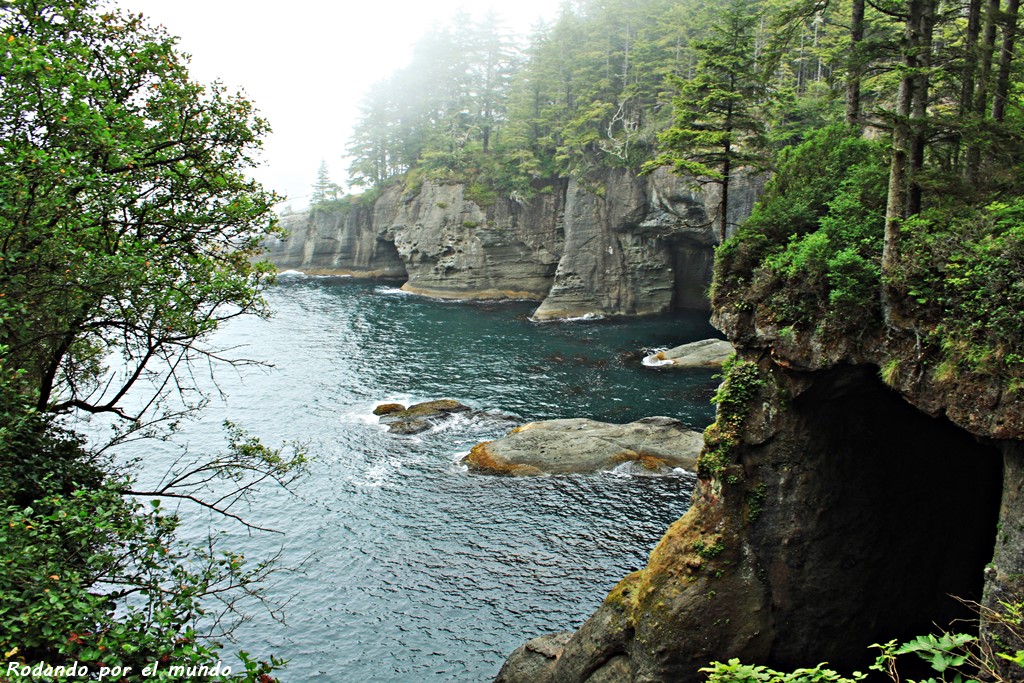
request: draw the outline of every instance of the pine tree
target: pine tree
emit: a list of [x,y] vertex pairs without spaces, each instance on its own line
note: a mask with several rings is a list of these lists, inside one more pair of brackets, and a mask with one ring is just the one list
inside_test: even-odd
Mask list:
[[312,188],[312,192],[310,196],[310,205],[314,208],[331,200],[337,199],[340,193],[340,187],[331,181],[329,175],[329,171],[326,161],[322,160],[317,173],[317,179]]
[[726,240],[730,181],[739,168],[758,168],[766,163],[763,126],[757,112],[765,96],[764,83],[756,67],[756,30],[759,20],[758,4],[739,0],[732,0],[721,10],[720,19],[712,28],[710,38],[696,45],[698,60],[693,77],[689,80],[675,79],[680,92],[673,100],[675,111],[674,124],[658,136],[664,152],[644,166],[649,170],[661,165],[671,165],[677,172],[700,177],[721,186],[721,200],[717,217],[720,240]]

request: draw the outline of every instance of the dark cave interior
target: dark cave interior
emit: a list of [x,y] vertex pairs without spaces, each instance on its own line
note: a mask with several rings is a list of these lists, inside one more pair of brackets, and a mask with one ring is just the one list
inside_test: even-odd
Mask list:
[[[770,586],[775,635],[772,661],[783,666],[809,666],[828,660],[832,666],[864,668],[875,659],[870,644],[909,638],[975,615],[961,600],[981,602],[984,568],[992,560],[1002,484],[1002,455],[996,447],[982,443],[943,417],[930,417],[909,404],[880,380],[876,367],[846,366],[817,374],[811,388],[792,401],[795,429],[763,446],[765,460],[754,457],[749,469],[781,497],[750,530],[763,574]],[[970,631],[973,625],[961,623],[958,629]]]

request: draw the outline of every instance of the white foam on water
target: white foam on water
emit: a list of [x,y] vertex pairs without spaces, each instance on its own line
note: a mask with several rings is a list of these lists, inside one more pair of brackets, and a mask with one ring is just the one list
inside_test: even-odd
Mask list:
[[381,285],[374,288],[374,293],[386,296],[416,296],[411,292],[407,291],[400,288],[386,285]]
[[589,313],[579,316],[561,318],[541,319],[537,319],[532,316],[528,318],[531,322],[544,324],[549,323],[582,322],[587,322],[604,320],[605,316],[601,314],[592,313]]
[[401,474],[402,463],[397,457],[384,457],[372,464],[363,472],[361,477],[357,477],[352,480],[354,484],[367,488],[381,488],[386,484],[395,476]]

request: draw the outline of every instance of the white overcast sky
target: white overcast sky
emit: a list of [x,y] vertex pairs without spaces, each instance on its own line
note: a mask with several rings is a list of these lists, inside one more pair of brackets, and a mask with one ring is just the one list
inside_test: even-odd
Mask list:
[[142,13],[151,24],[163,24],[171,34],[179,36],[181,49],[192,55],[191,70],[195,78],[206,83],[218,78],[232,90],[243,89],[270,123],[274,131],[265,143],[264,166],[254,174],[264,185],[290,197],[285,204],[297,209],[304,207],[321,160],[327,161],[333,181],[344,184],[348,162],[343,157],[361,98],[370,85],[409,63],[413,44],[433,25],[446,24],[460,8],[479,18],[491,7],[501,15],[508,29],[523,35],[541,18],[551,20],[557,13],[559,0],[273,0],[115,0],[123,8]]

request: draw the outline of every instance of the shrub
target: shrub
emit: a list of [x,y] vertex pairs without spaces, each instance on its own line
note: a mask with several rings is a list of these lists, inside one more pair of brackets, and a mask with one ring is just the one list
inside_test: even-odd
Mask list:
[[823,322],[832,327],[860,326],[876,312],[887,175],[879,146],[852,134],[845,127],[835,126],[812,133],[804,143],[779,151],[776,173],[750,218],[743,224],[735,236],[719,248],[712,294],[715,306],[751,307],[762,301],[778,323],[797,328],[813,327]]

